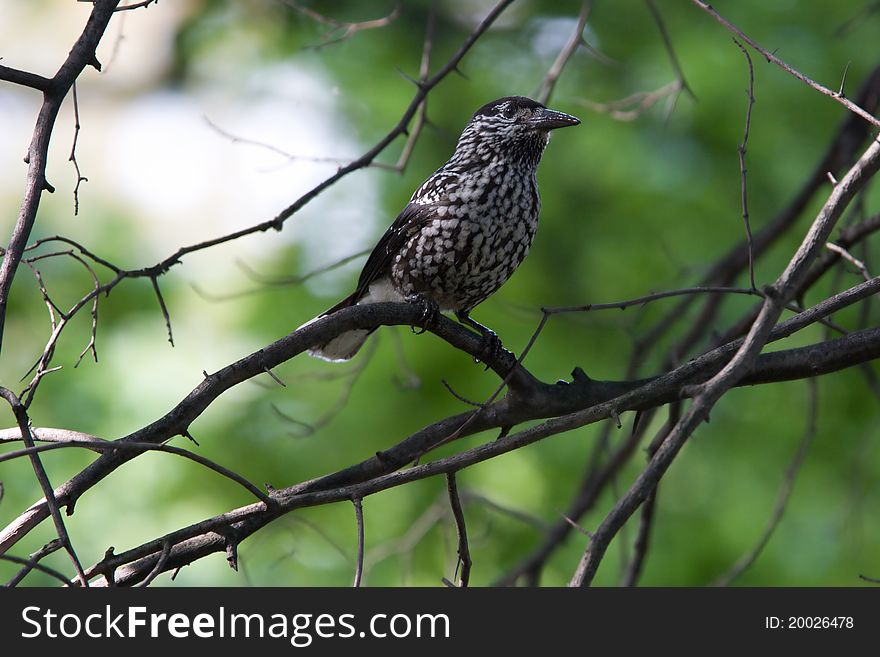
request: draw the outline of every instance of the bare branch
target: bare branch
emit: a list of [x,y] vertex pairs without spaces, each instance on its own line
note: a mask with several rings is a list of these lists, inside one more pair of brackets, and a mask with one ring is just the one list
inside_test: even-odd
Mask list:
[[364,524],[362,504],[361,498],[357,497],[352,499],[355,511],[357,527],[357,545],[356,568],[353,587],[360,587],[362,578],[364,559]]
[[600,103],[585,99],[578,99],[577,103],[593,111],[607,114],[615,120],[628,122],[635,120],[661,100],[668,97],[678,95],[683,88],[680,80],[675,80],[655,90],[647,92],[643,91],[632,94],[622,99],[606,103]]
[[472,563],[469,549],[465,519],[457,487],[455,472],[448,472],[446,476],[447,482],[447,489],[450,505],[455,523],[458,539],[456,574],[458,574],[458,565],[461,567],[458,586],[465,589],[468,585]]
[[163,546],[162,551],[153,569],[142,582],[138,583],[140,587],[148,587],[156,577],[163,572],[163,569],[171,550],[171,544],[167,542]]
[[300,13],[320,23],[332,27],[331,31],[324,35],[325,41],[310,47],[316,50],[347,40],[360,31],[385,27],[394,21],[400,15],[400,5],[395,6],[391,13],[384,17],[376,19],[358,22],[349,22],[341,21],[328,17],[300,4],[294,0],[284,0],[285,4]]
[[79,189],[82,182],[87,182],[88,178],[84,177],[81,172],[76,156],[76,148],[81,127],[76,83],[74,82],[72,86],[72,93],[74,113],[74,136],[68,161],[72,162],[74,166],[77,178],[73,193],[74,199],[74,216],[78,215],[79,207]]
[[[84,447],[99,453],[108,453],[120,450],[130,450],[135,452],[156,451],[177,455],[204,466],[240,485],[268,506],[272,505],[272,499],[257,487],[238,474],[196,453],[169,445],[140,442],[132,442],[106,441],[91,435],[61,429],[35,429],[37,439],[49,442],[51,444],[41,445],[28,444],[22,449],[0,454],[0,463],[22,457],[34,455],[43,452],[72,447]],[[16,435],[13,430],[8,429],[1,432],[0,442],[24,440],[20,431]]]
[[635,542],[634,553],[627,565],[622,585],[630,587],[635,586],[641,574],[647,554],[651,529],[655,518],[654,513],[658,488],[655,487],[648,496],[641,508],[641,514],[638,534]]
[[828,241],[825,246],[828,250],[837,254],[842,258],[854,265],[862,276],[866,281],[871,279],[870,273],[868,271],[865,263],[851,255],[845,248],[837,244]]
[[571,581],[572,586],[586,586],[592,581],[609,543],[620,528],[656,486],[678,452],[692,433],[708,416],[710,410],[723,394],[744,377],[759,359],[760,351],[767,342],[784,305],[795,293],[846,206],[865,183],[880,167],[880,142],[875,140],[832,192],[810,228],[800,247],[773,286],[769,287],[759,315],[745,339],[734,355],[720,371],[693,389],[694,402],[655,454],[648,466],[605,518],[589,543]]
[[171,326],[170,316],[165,302],[160,289],[157,276],[151,276],[150,280],[158,301],[162,315],[165,321],[168,336],[168,340],[172,347],[174,346],[173,334]]
[[574,29],[569,39],[560,51],[556,59],[551,66],[542,82],[539,90],[535,99],[543,104],[547,104],[566,65],[578,49],[584,43],[583,32],[586,26],[592,6],[592,0],[584,0]]
[[70,585],[67,577],[55,569],[46,566],[38,562],[37,558],[26,559],[6,554],[0,554],[0,560],[6,561],[24,566],[23,570],[4,586],[12,587],[16,586],[21,579],[33,570],[37,570],[46,574],[58,580],[66,587]]
[[711,16],[724,27],[733,33],[759,53],[769,62],[771,62],[817,91],[835,100],[872,125],[880,127],[880,120],[864,109],[841,94],[830,89],[816,82],[790,66],[771,52],[763,48],[738,28],[723,17],[709,4],[700,0],[691,1]]
[[674,49],[673,44],[665,23],[656,5],[655,0],[646,0],[646,3],[659,30],[667,53],[676,75],[680,90],[685,91],[694,100],[696,100],[696,96],[686,80],[683,70]]
[[131,4],[118,7],[115,11],[119,12],[133,10],[147,7],[152,4],[158,3],[158,0],[143,0]]
[[323,192],[348,174],[371,165],[377,156],[381,153],[399,136],[406,133],[408,125],[423,104],[430,91],[458,67],[458,65],[482,35],[514,0],[500,0],[466,39],[453,56],[432,76],[420,84],[414,97],[396,125],[373,147],[356,160],[340,168],[333,174],[304,194],[273,218],[229,234],[180,248],[173,254],[147,270],[156,274],[163,273],[179,262],[186,255],[203,250],[253,234],[270,230],[281,230],[285,222]]
[[[73,546],[60,513],[59,506],[54,494],[54,490],[39,456],[35,452],[28,455],[40,486],[44,494],[46,503],[54,522],[57,534],[74,565],[80,584],[84,587],[88,587],[88,581]],[[23,441],[27,449],[34,449],[34,444],[30,429],[30,422],[26,409],[19,399],[10,390],[0,386],[0,394],[9,404],[12,409],[18,423]]]
[[749,261],[749,278],[752,290],[757,289],[754,272],[754,251],[751,227],[749,218],[746,167],[745,158],[750,128],[752,109],[755,101],[754,92],[754,71],[751,58],[746,48],[734,38],[734,42],[744,54],[747,62],[749,74],[749,82],[747,92],[748,101],[743,139],[737,150],[739,159],[741,178],[741,192],[742,214],[746,235],[746,239]]
[[[7,308],[12,281],[35,222],[42,192],[50,188],[45,177],[50,137],[63,99],[86,66],[101,67],[95,56],[96,48],[120,0],[95,0],[91,14],[83,32],[73,46],[68,57],[43,91],[44,98],[27,155],[28,173],[23,203],[0,267],[0,343],[1,347]],[[37,75],[28,81],[34,83]],[[21,82],[20,75],[16,81]],[[0,74],[9,70],[3,69]]]
[[8,67],[4,65],[0,65],[0,80],[2,80],[32,88],[38,91],[45,92],[49,90],[53,82],[52,80],[33,73]]

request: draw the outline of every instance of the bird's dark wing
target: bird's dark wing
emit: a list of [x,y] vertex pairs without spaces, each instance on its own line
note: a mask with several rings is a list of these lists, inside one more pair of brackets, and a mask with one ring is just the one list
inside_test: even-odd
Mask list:
[[417,189],[410,202],[401,212],[380,239],[369,256],[360,275],[355,292],[322,314],[328,315],[340,309],[354,305],[367,293],[371,284],[389,274],[394,258],[403,248],[409,239],[437,216],[438,207],[451,204],[448,198],[449,191],[454,188],[458,178],[456,173],[447,171],[442,166]]
[[367,293],[370,284],[389,274],[394,257],[401,251],[409,239],[437,216],[437,206],[432,204],[419,204],[410,202],[401,212],[390,227],[385,232],[369,256],[361,273],[354,296],[358,299]]

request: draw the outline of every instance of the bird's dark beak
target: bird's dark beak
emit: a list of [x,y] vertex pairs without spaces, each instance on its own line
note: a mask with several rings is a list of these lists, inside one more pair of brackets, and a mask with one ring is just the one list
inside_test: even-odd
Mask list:
[[532,116],[529,120],[529,123],[539,129],[548,130],[578,125],[581,120],[571,115],[547,108],[539,108]]

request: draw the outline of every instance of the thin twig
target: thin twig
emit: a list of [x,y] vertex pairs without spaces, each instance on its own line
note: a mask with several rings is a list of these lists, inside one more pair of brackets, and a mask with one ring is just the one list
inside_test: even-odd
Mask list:
[[321,428],[327,425],[345,408],[358,381],[375,354],[378,342],[374,340],[364,349],[356,365],[348,369],[343,375],[347,380],[341,393],[332,406],[325,411],[319,418],[312,422],[307,422],[297,419],[286,413],[273,403],[271,406],[278,416],[285,420],[303,428],[303,430],[293,435],[301,438],[313,435]]
[[629,587],[635,586],[642,572],[649,546],[650,535],[655,516],[656,498],[658,489],[656,486],[651,492],[642,507],[638,532],[634,546],[633,554],[627,565],[623,580],[622,585]]
[[550,524],[546,522],[539,517],[528,512],[499,503],[483,495],[470,490],[465,490],[461,495],[462,503],[465,505],[477,504],[497,513],[506,516],[542,531],[546,531],[550,528]]
[[169,312],[159,286],[158,277],[154,275],[150,278],[152,286],[156,295],[166,326],[168,336],[168,340],[172,347],[174,346],[174,341]]
[[739,159],[741,178],[741,192],[742,216],[746,233],[746,239],[749,261],[749,278],[752,290],[756,290],[754,267],[754,250],[748,205],[747,180],[747,173],[745,157],[750,128],[752,109],[755,101],[754,92],[754,71],[751,57],[741,42],[734,38],[734,42],[740,49],[744,55],[748,64],[749,78],[748,88],[746,92],[748,100],[743,139],[737,150]]
[[468,405],[476,407],[481,407],[485,405],[481,402],[477,402],[467,398],[462,395],[455,390],[448,382],[445,378],[441,379],[441,383],[454,398]]
[[580,46],[584,44],[583,32],[587,23],[593,2],[592,0],[584,0],[573,32],[561,50],[545,76],[535,99],[543,104],[547,104],[566,65],[576,52]]
[[281,156],[290,162],[297,161],[304,161],[322,164],[344,165],[352,162],[354,158],[347,158],[323,156],[315,156],[292,154],[272,144],[244,137],[234,134],[223,128],[205,115],[204,120],[211,129],[234,144],[241,144],[254,146],[264,149]]
[[139,583],[138,587],[147,587],[153,582],[158,575],[162,573],[165,564],[171,552],[171,543],[166,541],[163,545],[162,551],[153,569],[142,582]]
[[[28,455],[36,476],[43,493],[55,526],[58,537],[61,541],[73,564],[82,587],[88,587],[88,582],[67,531],[54,494],[54,490],[37,452],[32,452]],[[35,449],[34,443],[30,428],[30,422],[26,409],[17,396],[5,387],[0,387],[0,394],[9,404],[13,411],[20,429],[23,442],[28,449]]]
[[[634,547],[633,557],[628,561],[623,580],[623,586],[631,587],[636,585],[642,574],[649,547],[651,530],[655,519],[655,513],[657,492],[659,487],[655,487],[651,492],[643,505],[640,519],[639,528]],[[677,423],[680,417],[681,403],[670,404],[667,421],[654,437],[647,450],[649,460],[654,455]],[[639,427],[633,426],[633,435],[638,433]]]
[[622,310],[635,306],[641,306],[654,301],[672,297],[705,294],[731,294],[753,296],[762,296],[761,292],[753,289],[723,286],[698,286],[654,293],[633,299],[617,302],[613,302],[572,306],[543,307],[541,311],[548,315],[617,309]]
[[880,120],[864,109],[841,94],[830,89],[818,83],[792,67],[771,52],[762,47],[729,21],[723,17],[710,5],[702,0],[692,0],[692,2],[702,9],[728,30],[735,34],[743,41],[763,56],[767,61],[771,62],[817,91],[833,99],[874,126],[880,127]]
[[356,566],[353,587],[360,587],[363,572],[364,560],[364,522],[362,504],[362,498],[356,497],[351,500],[354,506],[357,526],[357,547]]
[[[126,442],[108,441],[92,436],[83,439],[87,434],[62,430],[53,431],[64,434],[69,433],[76,437],[53,436],[48,444],[40,445],[26,444],[25,448],[0,454],[0,463],[53,450],[74,447],[83,447],[99,452],[110,452],[118,450],[147,451],[163,452],[180,456],[204,466],[240,485],[269,507],[274,503],[269,496],[239,474],[212,461],[201,455],[169,445],[130,441]],[[49,438],[40,438],[40,440],[49,440]],[[8,442],[7,438],[0,442]]]
[[[101,65],[94,53],[120,0],[95,0],[90,17],[83,31],[71,49],[66,59],[49,82],[41,88],[43,100],[26,157],[28,172],[23,201],[0,267],[0,347],[3,334],[12,283],[34,226],[43,192],[55,189],[46,179],[49,145],[53,129],[63,101],[71,87],[85,68],[91,66],[99,70]],[[28,77],[16,76],[15,71],[4,67],[0,67],[0,80],[12,76],[16,82],[38,84],[37,76]]]
[[571,586],[585,586],[591,583],[612,539],[658,483],[690,436],[707,419],[712,408],[731,387],[738,384],[759,359],[761,351],[768,342],[784,306],[795,294],[848,204],[880,167],[880,141],[875,140],[833,189],[789,263],[773,285],[769,287],[757,319],[733,356],[718,372],[705,382],[686,389],[685,393],[693,398],[693,402],[635,482],[604,519],[585,551],[571,579]]
[[[379,162],[374,162],[372,166],[401,173],[403,173],[410,159],[416,144],[427,122],[427,114],[428,98],[426,96],[418,109],[412,128],[408,131],[407,139],[395,164],[389,165]],[[428,81],[430,73],[430,65],[434,42],[434,34],[436,19],[436,0],[431,3],[426,23],[425,36],[419,70],[419,78],[415,82],[419,87]]]
[[837,254],[843,259],[855,266],[864,279],[867,281],[872,278],[864,262],[856,258],[843,247],[837,244],[828,241],[825,246],[828,250]]
[[[418,480],[458,470],[499,456],[552,436],[607,418],[613,409],[630,409],[673,397],[663,392],[669,384],[679,389],[685,372],[705,374],[706,362],[697,360],[683,367],[683,372],[666,375],[619,397],[521,431],[506,438],[485,443],[457,454],[420,465],[342,484],[340,477],[324,477],[336,483],[322,487],[315,481],[297,485],[272,493],[277,506],[267,512],[262,504],[254,504],[231,510],[181,529],[132,549],[105,559],[88,570],[96,575],[129,564],[118,576],[119,585],[128,585],[141,580],[152,567],[152,558],[147,568],[141,568],[139,560],[160,552],[163,540],[170,540],[177,546],[165,569],[173,569],[213,552],[223,551],[226,544],[220,533],[234,526],[240,541],[280,516],[296,509],[364,497]],[[828,372],[828,363],[816,358],[817,354],[833,355],[832,364],[842,358],[848,368],[854,362],[847,357],[844,345],[856,344],[862,359],[880,357],[880,329],[866,329],[824,345],[824,350],[813,346],[762,355],[749,378],[742,381],[743,386],[757,381],[779,380],[774,373],[781,361],[789,363],[780,373],[784,379],[801,378],[808,372]],[[9,542],[4,536],[17,527],[27,527],[30,522],[12,524],[0,536],[0,549]],[[443,437],[443,426],[434,434]]]
[[320,23],[332,27],[330,31],[325,34],[323,42],[309,47],[315,50],[319,50],[327,46],[347,40],[360,31],[385,27],[395,20],[400,15],[400,6],[396,5],[390,14],[381,18],[358,22],[349,22],[337,20],[319,13],[312,9],[301,5],[293,0],[284,0],[285,4],[300,13]]
[[410,525],[406,532],[400,537],[385,542],[371,549],[365,556],[364,579],[365,583],[368,574],[375,565],[393,556],[399,556],[404,559],[416,548],[430,531],[442,520],[448,516],[447,506],[443,500],[439,499],[436,503],[429,505]]
[[76,81],[72,86],[72,94],[74,114],[74,137],[69,157],[69,161],[73,163],[75,169],[77,180],[73,191],[74,201],[74,216],[78,216],[79,206],[79,190],[82,182],[87,182],[88,178],[84,177],[81,172],[76,156],[76,149],[81,126],[80,121],[77,88]]
[[[144,276],[152,278],[167,271],[173,266],[180,263],[185,256],[250,235],[271,230],[281,230],[285,222],[323,192],[351,173],[369,166],[399,136],[406,133],[410,122],[422,106],[430,91],[457,68],[465,56],[501,14],[515,0],[500,0],[488,13],[445,64],[433,75],[419,84],[415,95],[397,123],[382,139],[355,161],[341,167],[333,174],[302,195],[273,218],[234,232],[183,247],[152,267],[126,272],[124,277],[135,277]],[[2,270],[0,271],[0,294],[3,290]]]
[[680,89],[684,91],[694,100],[696,100],[695,94],[686,79],[682,68],[675,51],[672,40],[662,16],[657,7],[654,0],[645,0],[649,9],[661,35],[664,45],[671,63],[676,74]]
[[299,285],[315,277],[343,266],[368,254],[370,250],[363,250],[324,265],[299,276],[275,277],[266,276],[257,272],[244,262],[236,261],[237,266],[250,278],[258,283],[259,287],[233,292],[219,294],[208,292],[197,285],[192,285],[193,290],[200,296],[210,301],[226,301],[265,292],[271,287],[290,286]]
[[458,586],[465,589],[468,585],[472,563],[469,549],[465,519],[457,487],[455,472],[446,473],[447,484],[447,491],[458,538],[458,545],[457,549],[458,559],[456,567],[456,573],[460,564],[460,575],[458,579]]
[[[27,559],[6,554],[0,554],[0,560],[6,561],[24,566],[21,572],[25,574],[35,570],[42,572],[60,581],[65,587],[70,586],[70,582],[65,575],[54,569],[39,563],[35,558]],[[17,585],[21,578],[17,574],[11,581],[3,586],[5,587],[12,587]]]
[[659,100],[672,96],[678,95],[683,88],[680,80],[677,79],[655,90],[637,92],[619,100],[606,103],[600,103],[586,99],[579,99],[574,102],[593,111],[607,114],[615,120],[627,122],[633,121],[656,104]]
[[141,0],[141,1],[127,5],[125,5],[118,7],[113,11],[118,12],[133,10],[141,8],[145,8],[154,3],[158,3],[158,0]]
[[[237,522],[237,518],[273,519],[310,499],[309,505],[330,499],[350,499],[355,489],[360,496],[410,481],[476,463],[553,435],[610,417],[614,412],[644,408],[680,397],[682,383],[703,378],[717,370],[742,343],[737,341],[704,355],[656,379],[625,383],[581,382],[588,396],[566,401],[541,393],[536,408],[516,408],[516,422],[511,422],[511,411],[495,407],[490,415],[470,428],[466,434],[551,415],[562,415],[536,427],[440,461],[388,475],[445,440],[452,427],[459,426],[469,414],[449,418],[424,429],[368,461],[312,481],[296,485],[286,493],[298,501],[280,505],[267,515],[261,503],[227,515],[177,532],[174,536],[188,539],[211,527]],[[217,396],[240,382],[264,373],[263,366],[273,366],[342,331],[384,324],[412,325],[421,315],[411,304],[375,304],[348,308],[304,328],[207,377],[183,402],[153,424],[124,438],[121,442],[162,441],[182,431],[181,423],[190,424]],[[770,382],[835,371],[877,356],[879,329],[868,329],[822,344],[761,355],[749,378],[740,381],[740,385]],[[771,332],[770,340],[782,339],[812,324],[825,315],[862,300],[880,290],[880,277],[837,295],[776,326]],[[130,458],[116,451],[100,458],[75,482],[63,485],[59,490],[59,502],[68,505]],[[38,502],[0,532],[0,550],[8,549],[48,516],[46,504]],[[430,330],[455,346],[473,354],[480,354],[482,338],[443,316]],[[175,554],[169,569],[186,562],[190,548]],[[507,373],[511,367],[506,357],[492,366],[497,372]],[[572,389],[566,386],[549,385],[553,392],[569,397]],[[314,492],[330,488],[346,493],[340,498]],[[151,554],[147,546],[126,554]],[[100,567],[107,568],[123,558],[118,555]],[[353,489],[347,485],[369,480],[368,484]],[[297,497],[311,490],[313,497]],[[259,522],[247,531],[256,531]],[[157,543],[153,553],[162,548]]]

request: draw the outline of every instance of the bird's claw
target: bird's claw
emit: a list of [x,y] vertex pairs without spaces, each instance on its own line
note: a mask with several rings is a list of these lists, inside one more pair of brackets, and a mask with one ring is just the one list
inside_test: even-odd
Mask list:
[[423,310],[422,316],[420,320],[420,326],[412,325],[410,327],[412,332],[417,335],[424,333],[430,326],[436,322],[439,314],[439,306],[436,301],[421,294],[411,294],[404,299],[408,303],[421,305]]
[[489,329],[485,329],[481,334],[480,356],[474,356],[475,363],[480,363],[481,361],[486,364],[486,369],[490,368],[490,362],[496,360],[502,355],[505,350],[500,339],[496,333]]

